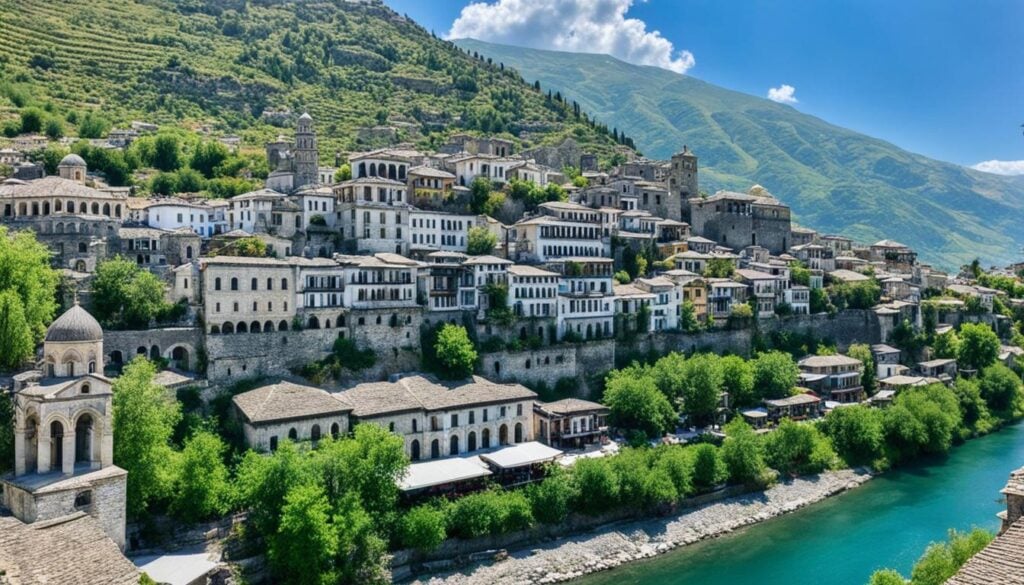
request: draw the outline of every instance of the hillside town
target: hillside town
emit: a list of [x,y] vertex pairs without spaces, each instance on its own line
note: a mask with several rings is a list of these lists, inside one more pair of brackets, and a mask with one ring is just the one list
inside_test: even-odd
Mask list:
[[[305,112],[294,118],[294,135],[265,144],[268,173],[261,188],[223,199],[188,193],[146,196],[129,187],[113,187],[78,154],[63,156],[52,175],[31,155],[48,146],[47,137],[20,135],[0,151],[8,176],[0,182],[1,236],[31,231],[61,275],[62,307],[35,348],[1,382],[13,405],[13,470],[3,480],[2,544],[20,551],[13,566],[0,565],[17,583],[66,582],[51,566],[94,566],[96,583],[138,583],[140,571],[159,582],[232,582],[223,557],[168,563],[129,504],[131,473],[118,465],[114,414],[118,378],[142,360],[154,365],[153,381],[170,397],[194,396],[200,412],[219,402],[241,448],[269,458],[298,444],[314,450],[323,441],[359,440],[358,428],[375,425],[394,437],[408,465],[395,483],[403,505],[541,483],[554,467],[571,468],[579,461],[612,457],[632,444],[682,445],[729,440],[729,421],[743,421],[757,436],[770,437],[794,422],[829,420],[830,413],[853,407],[884,411],[918,388],[954,387],[963,380],[983,379],[994,363],[1019,373],[1024,361],[1016,316],[1024,312],[1019,265],[987,270],[975,264],[952,273],[921,261],[913,249],[893,239],[866,243],[796,224],[786,203],[763,186],[706,193],[699,182],[698,154],[684,146],[668,161],[646,159],[625,148],[614,162],[586,153],[556,169],[500,136],[456,134],[433,151],[402,143],[321,161],[316,120]],[[671,412],[650,431],[611,397],[614,374],[679,353],[692,363],[708,354],[754,357],[774,353],[792,355],[797,379],[779,392],[738,396],[719,382],[709,406],[699,408],[689,391],[671,397]],[[111,269],[118,262],[122,281],[147,272],[158,284],[157,311],[110,310]],[[95,543],[89,557],[53,562],[52,547],[28,547],[38,536]],[[157,127],[141,123],[110,133],[97,148],[122,150]],[[994,361],[956,350],[981,326],[996,340]]]

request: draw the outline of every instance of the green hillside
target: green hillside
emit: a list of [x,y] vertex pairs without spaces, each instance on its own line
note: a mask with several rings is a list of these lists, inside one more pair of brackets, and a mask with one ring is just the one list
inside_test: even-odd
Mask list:
[[606,124],[626,130],[646,156],[666,159],[686,143],[701,159],[701,187],[710,193],[719,188],[745,189],[759,182],[790,205],[802,224],[821,230],[839,232],[867,242],[889,237],[916,247],[926,260],[951,268],[979,256],[985,261],[1002,262],[1018,258],[1024,235],[1024,177],[1001,177],[912,154],[889,143],[829,124],[784,105],[729,90],[659,68],[631,65],[607,56],[544,51],[465,40],[456,44],[518,69],[528,81],[539,80],[543,87],[558,89]]
[[380,3],[337,0],[74,0],[56,3],[43,0],[0,0],[0,125],[10,125],[25,107],[39,107],[63,124],[67,133],[74,135],[86,111],[100,114],[116,127],[137,120],[241,135],[247,145],[257,147],[282,131],[260,119],[266,109],[309,110],[317,122],[323,154],[375,146],[396,138],[356,133],[359,128],[387,125],[397,129],[397,138],[427,146],[455,129],[516,135],[527,130],[530,145],[558,144],[567,136],[610,157],[613,142],[607,133],[525,83],[513,72],[471,57]]

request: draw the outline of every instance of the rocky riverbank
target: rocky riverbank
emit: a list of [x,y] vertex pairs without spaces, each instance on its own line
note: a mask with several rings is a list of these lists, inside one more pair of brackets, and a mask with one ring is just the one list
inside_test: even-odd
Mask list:
[[729,533],[740,528],[784,514],[861,485],[872,477],[867,471],[840,470],[780,483],[763,492],[757,492],[716,502],[676,516],[610,525],[598,533],[560,539],[533,549],[512,552],[506,560],[466,567],[459,572],[420,578],[412,583],[432,585],[539,585],[563,582],[629,562],[652,557],[682,546]]

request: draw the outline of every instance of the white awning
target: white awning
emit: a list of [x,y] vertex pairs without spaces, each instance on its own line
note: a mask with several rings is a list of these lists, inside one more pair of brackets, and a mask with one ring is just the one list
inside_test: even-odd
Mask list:
[[488,476],[493,474],[478,457],[455,457],[410,464],[406,475],[399,483],[399,488],[403,491],[411,491],[451,483],[470,480]]
[[479,455],[480,459],[501,469],[510,469],[554,460],[562,455],[562,451],[535,441],[507,447]]

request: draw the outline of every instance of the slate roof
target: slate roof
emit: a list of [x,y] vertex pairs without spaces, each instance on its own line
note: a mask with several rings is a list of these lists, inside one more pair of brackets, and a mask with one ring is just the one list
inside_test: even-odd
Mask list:
[[0,194],[4,196],[15,197],[72,197],[115,200],[125,201],[128,197],[98,190],[78,182],[55,176],[51,176],[18,185],[8,185]]
[[802,359],[797,364],[802,367],[816,368],[836,366],[858,365],[861,364],[861,360],[840,354],[835,355],[809,356]]
[[117,546],[104,532],[97,521],[82,511],[74,514],[49,521],[26,524],[12,517],[0,517],[0,574],[9,585],[133,585],[138,583],[139,571],[121,552]]
[[97,320],[77,303],[50,324],[46,332],[45,341],[52,342],[80,342],[97,341],[103,339],[103,331]]
[[537,394],[519,384],[504,384],[492,382],[479,376],[473,376],[472,379],[454,382],[442,382],[432,377],[415,375],[402,378],[395,382],[375,382],[360,384],[334,395],[339,401],[352,407],[352,414],[361,417],[370,417],[418,410],[433,411],[519,400],[535,399]]
[[997,537],[988,545],[965,563],[957,574],[947,581],[945,585],[972,585],[1019,584],[1024,583],[1024,518],[1014,523],[1001,535]]
[[548,403],[539,403],[538,407],[546,412],[559,415],[564,415],[598,410],[608,412],[608,407],[595,402],[574,398],[568,398]]
[[250,423],[263,423],[347,413],[351,408],[335,399],[325,390],[284,381],[279,383],[265,386],[234,396],[232,401]]

